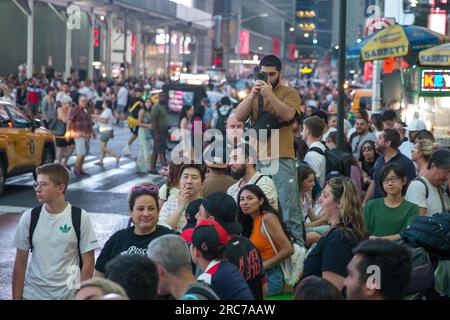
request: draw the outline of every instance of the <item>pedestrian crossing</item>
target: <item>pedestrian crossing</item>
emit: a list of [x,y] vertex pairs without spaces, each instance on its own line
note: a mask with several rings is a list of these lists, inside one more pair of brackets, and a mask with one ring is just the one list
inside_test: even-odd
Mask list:
[[[136,162],[130,158],[121,158],[117,166],[115,158],[105,158],[103,167],[94,164],[99,160],[96,156],[86,156],[83,170],[91,175],[87,177],[76,177],[71,171],[70,181],[68,191],[75,190],[82,190],[90,192],[104,192],[122,194],[128,193],[132,186],[139,183],[147,182],[151,182],[161,187],[165,182],[166,178],[160,175],[140,174],[136,173]],[[10,178],[5,181],[7,185],[27,186],[32,187],[34,180],[32,173]],[[68,165],[73,168],[75,161],[75,156],[69,159]]]

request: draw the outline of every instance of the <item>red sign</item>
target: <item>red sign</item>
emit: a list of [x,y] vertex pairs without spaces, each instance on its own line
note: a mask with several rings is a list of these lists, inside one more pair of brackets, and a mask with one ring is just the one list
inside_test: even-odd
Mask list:
[[95,28],[93,29],[94,39],[94,47],[99,47],[99,38],[100,30],[99,28]]
[[132,33],[131,34],[131,43],[132,55],[136,55],[136,35]]
[[296,48],[296,44],[289,44],[288,47],[288,59],[291,60],[295,60],[295,54]]
[[249,31],[241,31],[240,38],[240,54],[243,55],[248,55],[250,52],[250,48],[249,44],[250,40],[250,35]]
[[364,81],[368,81],[373,79],[373,62],[369,61],[364,64]]
[[281,55],[280,38],[276,37],[273,37],[272,40],[272,55],[279,56]]

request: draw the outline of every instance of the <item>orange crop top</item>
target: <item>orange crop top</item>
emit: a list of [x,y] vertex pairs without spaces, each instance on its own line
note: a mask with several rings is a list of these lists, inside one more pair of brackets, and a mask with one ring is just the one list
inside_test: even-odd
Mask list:
[[[260,250],[263,260],[267,260],[276,255],[266,235],[262,231],[262,227],[261,223],[264,216],[263,213],[257,217],[257,219],[253,221],[253,229],[251,234],[250,239],[255,246]],[[275,242],[273,238],[272,239],[278,251],[280,251],[279,246]]]

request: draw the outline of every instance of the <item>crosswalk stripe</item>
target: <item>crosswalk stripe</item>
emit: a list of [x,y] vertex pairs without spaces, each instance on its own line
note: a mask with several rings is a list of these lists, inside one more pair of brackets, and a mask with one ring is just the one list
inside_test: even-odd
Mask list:
[[[86,170],[91,168],[98,167],[98,166],[94,164],[98,161],[93,161],[87,162],[85,161],[84,165],[83,166],[83,170]],[[105,159],[103,161],[104,165],[106,165],[117,162],[116,161],[116,159],[111,157],[107,157],[109,158],[103,158]],[[123,162],[123,159],[121,159],[120,162]],[[96,159],[98,160],[98,158],[94,158]]]
[[[128,193],[131,188],[132,187],[137,184],[146,182],[150,182],[155,183],[155,179],[150,176],[145,176],[147,177],[140,177],[125,183],[119,185],[113,188],[107,190],[107,192],[116,193]],[[158,176],[153,176],[156,177]]]
[[124,173],[126,170],[136,168],[136,162],[131,162],[121,166],[121,167],[106,171],[81,180],[79,182],[69,185],[69,189],[87,189],[92,190],[98,188],[102,184],[104,179],[117,175]]

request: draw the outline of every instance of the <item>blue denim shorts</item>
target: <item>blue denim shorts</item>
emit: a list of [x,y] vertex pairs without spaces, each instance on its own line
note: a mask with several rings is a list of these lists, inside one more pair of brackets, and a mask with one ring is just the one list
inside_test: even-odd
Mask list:
[[279,265],[267,270],[266,271],[266,272],[268,276],[268,296],[273,296],[282,294],[284,291],[284,287],[285,283],[284,280],[284,276],[280,266]]

